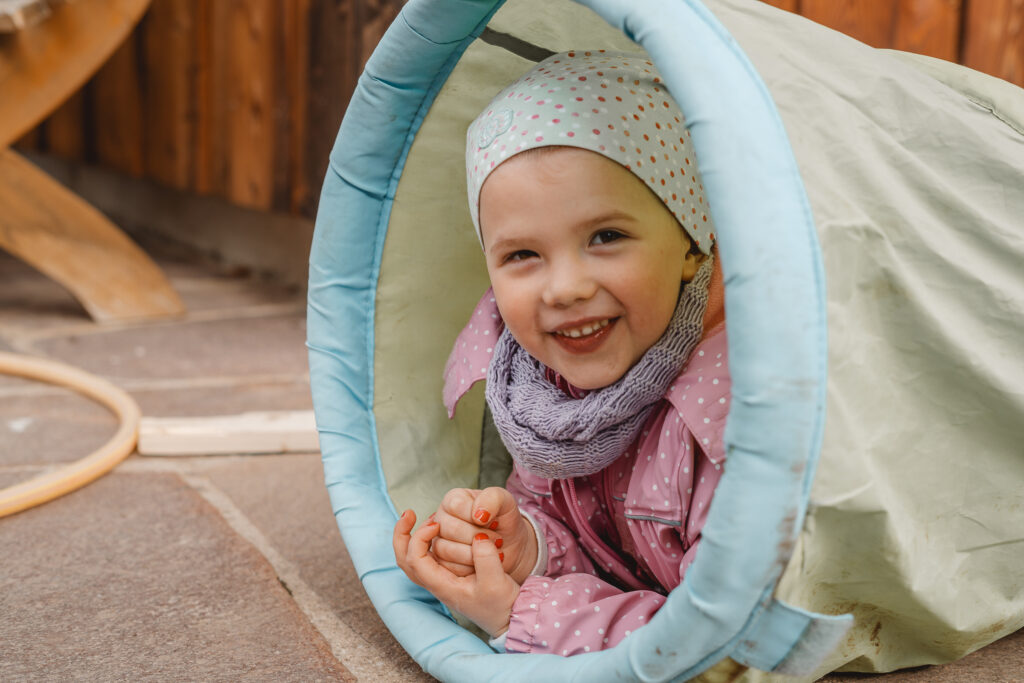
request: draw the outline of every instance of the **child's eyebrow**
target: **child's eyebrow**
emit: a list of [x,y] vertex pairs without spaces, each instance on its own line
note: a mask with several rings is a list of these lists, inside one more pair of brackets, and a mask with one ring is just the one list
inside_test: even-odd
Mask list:
[[588,229],[604,223],[624,220],[629,221],[634,220],[634,216],[626,212],[614,209],[605,212],[581,222],[578,227],[582,229]]
[[[588,231],[601,224],[618,221],[632,221],[636,219],[632,214],[616,209],[611,209],[579,222],[573,229],[580,232]],[[523,249],[529,249],[531,244],[530,238],[514,236],[501,239],[484,248],[487,253],[495,253]]]
[[516,250],[521,249],[528,245],[528,240],[520,237],[502,238],[486,248],[486,252],[491,253],[496,253],[511,250]]

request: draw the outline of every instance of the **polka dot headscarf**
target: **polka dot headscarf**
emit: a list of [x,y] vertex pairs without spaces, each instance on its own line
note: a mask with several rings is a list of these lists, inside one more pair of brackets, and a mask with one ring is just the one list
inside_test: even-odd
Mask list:
[[621,164],[639,178],[659,197],[702,252],[709,253],[715,236],[694,152],[681,110],[667,91],[654,64],[645,58],[618,52],[597,50],[564,52],[549,57],[499,93],[469,127],[467,138],[467,179],[470,210],[479,239],[480,235],[479,214],[479,193],[487,176],[502,162],[523,151],[544,146],[569,146],[591,150]]

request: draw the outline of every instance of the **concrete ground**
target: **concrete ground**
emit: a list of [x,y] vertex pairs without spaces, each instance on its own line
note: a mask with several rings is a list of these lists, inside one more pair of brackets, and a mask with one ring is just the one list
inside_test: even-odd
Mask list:
[[[330,512],[318,453],[269,456],[131,457],[99,481],[45,505],[0,520],[0,681],[135,680],[262,681],[431,681],[388,633],[361,589]],[[97,326],[61,288],[0,251],[0,349],[62,360],[108,379],[132,394],[146,416],[195,416],[259,410],[311,409],[305,348],[304,303],[302,293],[168,256],[159,259],[189,308],[187,317],[170,322]],[[0,488],[89,453],[113,435],[116,421],[104,408],[64,389],[0,376]],[[1024,680],[1024,631],[953,664],[884,676],[836,677],[832,680],[908,682],[996,682]]]

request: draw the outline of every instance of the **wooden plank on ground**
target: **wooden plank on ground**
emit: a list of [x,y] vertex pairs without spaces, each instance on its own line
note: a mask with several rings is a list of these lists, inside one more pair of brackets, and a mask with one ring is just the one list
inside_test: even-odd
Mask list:
[[133,319],[168,317],[185,313],[182,302],[160,270],[141,249],[100,213],[12,150],[0,150],[0,246],[66,287],[82,304],[93,318],[100,322]]
[[313,411],[272,411],[223,416],[184,417],[142,417],[137,450],[142,455],[181,455],[265,454],[296,452],[315,452],[319,450],[318,437]]
[[46,21],[23,29],[4,38],[0,45],[0,128],[0,147],[4,147],[24,134],[55,109],[87,80],[111,54],[130,32],[149,4],[149,0],[92,0],[88,2],[72,2],[58,6]]
[[967,66],[1001,78],[1024,88],[1024,0],[971,0],[967,5],[963,41],[962,62]]

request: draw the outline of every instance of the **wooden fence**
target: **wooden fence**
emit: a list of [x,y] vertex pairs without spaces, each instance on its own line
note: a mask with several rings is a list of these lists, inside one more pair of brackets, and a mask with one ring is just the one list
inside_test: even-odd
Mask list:
[[[101,165],[187,191],[220,196],[243,206],[311,216],[338,124],[363,63],[401,6],[401,0],[156,0],[131,38],[83,89],[19,144],[24,147]],[[837,29],[874,46],[907,50],[956,61],[1024,86],[1024,0],[764,0]]]

